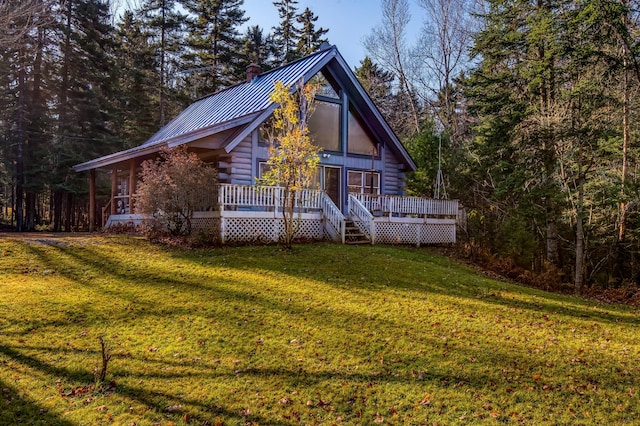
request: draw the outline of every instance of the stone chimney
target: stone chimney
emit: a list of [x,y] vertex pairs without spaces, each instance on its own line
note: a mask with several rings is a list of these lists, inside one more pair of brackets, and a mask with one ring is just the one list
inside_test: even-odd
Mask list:
[[247,83],[249,83],[256,77],[260,74],[260,66],[254,63],[252,63],[247,67],[246,72],[247,79]]

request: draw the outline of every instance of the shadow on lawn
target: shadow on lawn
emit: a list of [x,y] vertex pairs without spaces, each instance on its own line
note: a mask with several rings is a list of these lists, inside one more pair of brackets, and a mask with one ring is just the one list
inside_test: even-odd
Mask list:
[[[265,425],[279,425],[257,415],[245,416],[240,413],[226,410],[223,406],[216,404],[206,404],[202,401],[183,398],[179,396],[158,391],[152,392],[118,383],[115,390],[119,395],[126,396],[145,405],[150,409],[160,413],[165,413],[169,417],[180,417],[180,414],[167,414],[167,401],[169,405],[180,404],[187,404],[200,407],[212,413],[212,417],[222,415],[240,420],[249,420],[258,422]],[[0,425],[14,425],[18,424],[70,426],[74,424],[61,419],[47,412],[36,404],[18,396],[17,390],[0,381],[2,392],[0,396]],[[45,363],[34,357],[23,354],[7,346],[0,344],[0,353],[19,363],[47,374],[50,378],[49,388],[54,389],[55,380],[62,379],[72,385],[92,383],[93,377],[89,372],[75,371]],[[199,420],[200,425],[209,420],[193,415],[192,420]]]
[[[162,288],[173,291],[189,290],[191,296],[211,301],[215,300],[232,301],[245,308],[253,305],[276,310],[291,315],[302,315],[316,319],[320,323],[324,323],[328,312],[325,308],[304,306],[299,303],[288,303],[250,291],[244,292],[230,289],[227,283],[237,287],[241,282],[231,279],[216,277],[215,282],[204,284],[200,282],[201,278],[192,276],[187,272],[181,272],[181,278],[170,277],[165,273],[132,269],[126,263],[113,259],[106,259],[98,250],[88,247],[77,249],[61,247],[39,247],[31,244],[27,249],[49,268],[82,286],[90,288],[114,299],[123,299],[130,303],[143,307],[135,312],[136,316],[166,315],[179,316],[194,313],[189,308],[180,304],[166,305],[166,299],[161,303],[157,300],[150,300],[148,294],[133,291],[121,286],[116,288],[100,284],[99,280],[85,279],[80,272],[88,267],[103,278],[112,277],[121,282],[133,282],[138,287]],[[366,314],[333,310],[330,315],[341,317],[330,326],[341,332],[343,324],[359,324],[369,319]],[[244,312],[238,312],[233,316],[215,319],[233,324],[243,316]],[[128,311],[122,311],[118,314],[125,320],[133,315]],[[58,250],[58,256],[52,256],[47,250]],[[379,319],[393,326],[400,325],[393,322]],[[65,261],[62,257],[69,257],[75,261]],[[260,270],[255,270],[255,275],[260,276]],[[165,298],[166,293],[160,295]],[[182,297],[188,296],[182,293]]]
[[[494,281],[480,275],[466,267],[440,255],[429,252],[427,248],[376,246],[341,246],[329,243],[299,245],[293,253],[276,249],[272,246],[264,247],[236,247],[237,253],[227,250],[226,267],[234,267],[258,273],[264,270],[303,279],[314,279],[328,285],[343,287],[345,281],[351,287],[368,291],[374,291],[387,288],[403,291],[407,290],[465,298],[511,308],[519,308],[536,312],[562,315],[585,321],[591,320],[640,325],[640,316],[632,313],[616,314],[611,312],[615,307],[607,312],[593,311],[594,303],[575,297],[554,294],[524,286]],[[537,301],[511,300],[500,295],[505,291],[537,296]],[[313,264],[282,268],[299,253],[313,260]],[[173,256],[186,261],[195,262],[193,252],[176,251]],[[438,283],[430,277],[430,272],[444,277]],[[388,268],[391,261],[398,262],[399,269]],[[261,256],[258,263],[256,255]],[[375,282],[369,280],[373,275]],[[342,278],[343,283],[335,281]]]
[[36,403],[20,396],[18,392],[15,388],[0,380],[0,387],[3,391],[0,395],[0,425],[42,425],[73,426],[73,424],[60,418],[54,414],[48,412]]
[[[70,425],[74,424],[63,420],[53,414],[47,412],[35,403],[19,397],[16,389],[11,387],[0,381],[0,385],[3,389],[3,395],[0,396],[0,409],[1,407],[0,425],[4,424],[11,425],[23,424],[36,425]],[[41,371],[51,376],[51,381],[48,385],[51,389],[55,389],[54,385],[56,377],[64,377],[76,381],[85,382],[90,378],[92,379],[91,375],[76,371],[70,371],[66,369],[53,366],[42,362],[36,358],[21,353],[7,346],[0,344],[0,353],[12,359],[16,362]],[[4,389],[9,390],[8,394],[4,394]],[[12,400],[7,404],[6,399]]]

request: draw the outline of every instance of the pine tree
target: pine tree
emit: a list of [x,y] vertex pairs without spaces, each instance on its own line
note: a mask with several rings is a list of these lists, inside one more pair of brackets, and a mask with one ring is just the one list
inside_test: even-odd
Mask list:
[[270,35],[265,36],[262,28],[257,25],[251,26],[246,29],[243,41],[242,57],[244,62],[243,64],[244,68],[253,63],[259,65],[264,72],[270,67],[270,56],[273,49],[272,43],[272,39]]
[[70,230],[73,195],[84,191],[86,182],[71,169],[73,165],[114,151],[119,145],[114,133],[113,125],[116,120],[115,87],[115,70],[113,61],[114,33],[107,4],[99,0],[84,0],[73,2],[66,2],[61,16],[60,75],[61,83],[57,91],[57,133],[52,142],[47,159],[51,181],[50,186],[54,196],[54,230],[61,230],[63,220],[66,231]]
[[[587,276],[589,228],[586,216],[589,205],[589,222],[595,227],[601,217],[610,217],[595,207],[615,212],[617,201],[609,202],[608,208],[601,200],[613,182],[607,180],[612,162],[619,154],[611,147],[622,132],[620,121],[616,125],[614,111],[620,107],[616,93],[624,61],[611,54],[618,50],[625,7],[615,2],[573,2],[558,0],[540,0],[534,3],[521,1],[509,2],[493,0],[484,17],[484,28],[475,39],[475,52],[482,57],[468,82],[473,112],[480,117],[473,151],[476,156],[476,198],[487,200],[486,218],[494,217],[494,247],[503,245],[518,232],[528,240],[537,240],[546,253],[546,261],[560,265],[560,233],[573,232],[574,242],[570,248],[574,251],[573,271],[575,288],[579,292]],[[520,219],[517,232],[504,226],[509,222],[515,223],[514,218]],[[601,226],[617,231],[605,219]]]
[[301,56],[305,56],[314,52],[319,48],[322,43],[329,41],[324,36],[330,30],[322,28],[315,30],[315,23],[319,18],[307,7],[302,13],[297,16],[296,21],[301,25],[300,32],[300,36],[296,47],[297,53]]
[[177,11],[176,0],[144,0],[139,10],[143,18],[143,27],[152,41],[152,45],[157,51],[158,68],[157,73],[160,84],[157,91],[159,109],[158,114],[158,122],[160,126],[164,125],[167,119],[173,112],[171,106],[173,99],[172,93],[169,94],[170,82],[173,78],[172,73],[177,68],[179,56],[183,46],[183,28],[185,17]]
[[415,131],[413,124],[411,115],[406,112],[411,110],[408,96],[403,92],[394,92],[393,87],[394,77],[392,73],[383,69],[368,56],[360,62],[360,66],[355,68],[355,73],[361,83],[395,133],[401,138],[405,138]]
[[202,68],[189,77],[190,85],[196,88],[197,96],[201,96],[214,92],[237,82],[245,71],[242,67],[242,62],[238,57],[238,53],[242,50],[243,42],[238,29],[247,19],[242,8],[243,0],[183,0],[183,4],[192,16],[188,21],[188,37],[189,53],[184,55],[185,67],[192,70]]
[[272,3],[277,9],[279,14],[280,22],[277,27],[273,27],[274,57],[274,65],[279,66],[292,61],[296,59],[300,56],[296,48],[300,37],[301,32],[300,28],[296,26],[297,20],[297,12],[298,0],[277,0]]
[[118,105],[120,117],[119,133],[118,135],[123,142],[123,146],[129,148],[136,146],[148,139],[158,128],[157,115],[158,103],[154,102],[153,95],[157,86],[156,74],[157,64],[154,50],[152,45],[142,29],[141,22],[135,18],[133,12],[125,11],[117,33],[116,42],[117,47],[115,59],[118,67],[121,71],[118,83]]

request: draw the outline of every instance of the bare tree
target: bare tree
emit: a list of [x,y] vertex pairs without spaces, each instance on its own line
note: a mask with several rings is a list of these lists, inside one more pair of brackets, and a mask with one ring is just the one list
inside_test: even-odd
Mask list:
[[49,0],[0,0],[0,49],[15,47],[19,44],[24,35],[38,25],[50,7]]
[[457,106],[454,92],[454,80],[470,66],[469,51],[472,40],[472,32],[474,21],[471,15],[472,0],[417,0],[425,13],[421,37],[412,54],[415,59],[415,64],[412,70],[412,77],[419,88],[417,92],[439,120],[455,146],[460,132],[456,115]]
[[411,120],[417,132],[420,128],[420,109],[409,77],[411,49],[406,46],[406,31],[411,18],[408,0],[381,0],[383,19],[379,25],[373,28],[371,34],[364,38],[363,44],[371,58],[386,70],[392,72],[397,81],[399,90],[403,92],[408,96],[411,112]]

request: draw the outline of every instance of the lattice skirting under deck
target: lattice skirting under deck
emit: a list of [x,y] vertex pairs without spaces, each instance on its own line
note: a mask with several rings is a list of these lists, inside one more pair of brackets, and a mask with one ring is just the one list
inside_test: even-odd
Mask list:
[[200,233],[211,236],[214,240],[218,241],[220,240],[221,218],[217,217],[202,217],[198,218],[192,218],[192,232],[194,235]]
[[423,245],[432,244],[455,243],[456,237],[456,224],[412,223],[380,222],[375,222],[375,243],[380,244],[418,244]]
[[[279,241],[284,232],[284,223],[283,219],[277,218],[223,218],[221,224],[221,233],[225,243],[257,242],[264,243],[275,242]],[[300,229],[296,235],[296,239],[301,241],[324,240],[324,231],[322,221],[314,219],[301,219]]]

